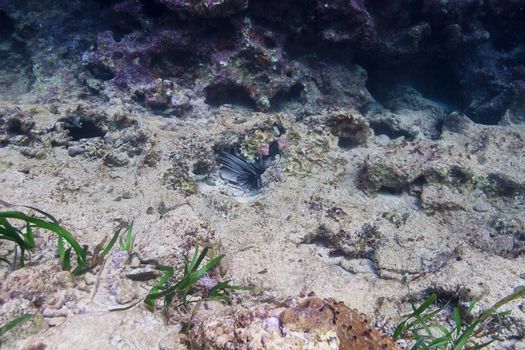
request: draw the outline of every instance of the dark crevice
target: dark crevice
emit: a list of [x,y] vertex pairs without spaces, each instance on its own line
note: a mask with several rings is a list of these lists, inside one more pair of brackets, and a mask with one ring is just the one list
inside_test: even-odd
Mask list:
[[113,72],[108,68],[102,65],[88,64],[87,67],[88,70],[94,78],[106,81],[113,79],[115,76],[114,72]]
[[6,127],[6,131],[11,134],[14,135],[22,135],[25,133],[22,129],[22,123],[19,119],[13,118],[7,120]]
[[457,166],[453,166],[449,171],[449,174],[450,182],[457,187],[463,186],[472,180],[472,175],[467,172],[463,169]]
[[359,143],[354,140],[355,139],[344,137],[339,137],[338,142],[338,146],[343,149],[350,149],[356,147]]
[[300,83],[297,83],[291,86],[289,90],[284,91],[280,91],[270,100],[272,108],[272,110],[279,110],[282,106],[288,102],[301,99],[302,93],[304,89],[304,85]]
[[424,63],[415,62],[411,64],[385,68],[366,64],[366,62],[358,62],[366,68],[368,75],[367,87],[372,96],[378,101],[387,105],[389,100],[396,97],[391,94],[396,86],[404,84],[412,87],[418,91],[425,97],[431,100],[442,103],[453,109],[459,110],[465,107],[462,89],[458,78],[452,66],[445,60],[436,58]]
[[4,11],[0,11],[0,42],[6,41],[10,39],[15,30],[15,25],[13,21]]
[[412,185],[418,186],[422,186],[426,184],[428,182],[425,176],[423,175],[419,175],[412,183]]
[[140,0],[141,3],[143,8],[144,14],[149,17],[157,18],[162,16],[164,14],[169,12],[168,8],[165,6],[161,4],[156,1],[148,0]]
[[451,311],[455,307],[462,308],[462,301],[469,299],[470,290],[463,288],[456,290],[448,290],[440,286],[436,287],[431,287],[424,290],[420,294],[422,298],[427,298],[432,295],[436,295],[437,297],[435,304],[436,306],[447,309]]
[[129,14],[125,13],[118,13],[118,15],[112,17],[116,17],[112,26],[112,31],[115,41],[120,42],[123,37],[137,30],[141,30],[141,24],[139,20],[135,17]]
[[341,249],[337,249],[329,252],[329,257],[332,258],[342,257],[346,257],[346,253],[342,250]]
[[91,120],[83,118],[69,117],[64,122],[64,129],[69,130],[69,135],[73,141],[77,141],[81,139],[86,139],[100,137],[105,137],[105,131],[97,125]]
[[118,0],[94,0],[92,1],[96,3],[102,8],[108,8],[118,3],[120,1]]
[[318,245],[324,247],[332,247],[333,245],[333,244],[327,237],[319,235],[316,236],[307,243],[312,244]]
[[199,161],[193,165],[193,171],[192,169],[193,174],[198,175],[205,175],[209,174],[213,167],[213,165],[209,162],[203,161]]
[[[490,7],[490,2],[485,2],[485,11],[491,15],[485,17],[485,25],[491,34],[490,37],[490,41],[496,50],[507,51],[511,50],[523,43],[525,39],[525,7],[518,2],[514,3],[510,2],[502,6],[514,7],[514,11],[507,11],[513,15],[503,17],[498,14],[496,8],[496,13]],[[495,8],[499,7],[496,3]]]
[[415,136],[403,130],[396,130],[392,129],[392,127],[386,123],[380,122],[372,122],[371,121],[370,126],[373,130],[375,135],[382,135],[382,134],[387,136],[391,139],[395,139],[399,137],[405,137],[405,140],[409,141],[413,141]]
[[401,188],[395,188],[384,186],[383,186],[378,190],[378,194],[389,195],[395,195],[397,196],[402,194],[403,193],[403,189]]
[[266,48],[271,49],[277,47],[277,44],[272,38],[268,37],[264,36],[266,37],[263,37],[263,42]]
[[184,75],[188,71],[187,67],[191,66],[194,57],[191,52],[186,51],[177,49],[172,49],[152,57],[150,66],[152,71],[160,76],[173,77],[180,77]]
[[231,84],[217,84],[215,85],[210,85],[205,88],[205,92],[206,96],[205,103],[217,107],[226,104],[230,104],[234,105],[247,107],[253,109],[256,107],[255,103],[250,96],[246,90],[242,87],[237,85]]

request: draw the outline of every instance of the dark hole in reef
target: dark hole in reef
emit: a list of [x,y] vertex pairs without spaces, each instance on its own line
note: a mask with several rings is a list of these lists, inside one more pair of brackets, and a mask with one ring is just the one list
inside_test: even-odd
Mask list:
[[453,166],[449,171],[450,181],[451,181],[453,185],[459,186],[468,183],[471,178],[470,174],[468,174],[465,170],[460,168],[461,167]]
[[269,148],[268,157],[272,158],[281,153],[280,151],[279,144],[277,141],[274,141],[270,143]]
[[448,310],[452,310],[455,307],[460,307],[460,309],[462,305],[461,300],[468,299],[468,289],[461,289],[454,291],[445,289],[440,286],[428,288],[421,292],[421,296],[426,299],[427,298],[434,294],[437,296],[435,305],[442,308],[446,307]]
[[114,74],[110,69],[101,65],[93,64],[87,64],[87,69],[91,74],[94,78],[106,81],[113,79],[115,75]]
[[212,39],[217,40],[218,47],[220,50],[227,49],[233,49],[238,39],[237,36],[238,35],[237,28],[232,22],[229,18],[216,18],[214,19],[205,19],[199,20],[195,19],[196,23],[203,31],[204,37]]
[[237,142],[231,144],[227,143],[217,142],[219,143],[215,143],[212,147],[214,154],[218,157],[221,153],[238,154],[240,153],[241,143]]
[[272,38],[268,37],[264,37],[263,40],[264,44],[266,48],[275,48],[277,45],[275,41]]
[[330,258],[345,257],[346,255],[344,251],[340,249],[336,249],[329,252],[329,256]]
[[444,104],[451,109],[456,110],[462,109],[465,105],[463,97],[464,95],[456,73],[450,64],[444,59],[435,58],[423,63],[418,63],[404,64],[391,67],[380,67],[361,62],[367,71],[368,75],[367,87],[372,96],[381,103],[385,104],[388,100],[392,98],[391,93],[392,89],[397,85],[404,84],[411,86],[421,93],[424,97]]
[[169,11],[167,7],[161,4],[156,1],[148,0],[140,0],[141,3],[143,8],[144,13],[147,17],[151,17],[156,18],[160,17],[165,13],[169,13]]
[[209,173],[212,169],[212,164],[208,162],[203,161],[199,161],[193,165],[193,169],[192,172],[196,175],[205,175]]
[[490,39],[495,49],[501,51],[508,51],[513,49],[517,46],[522,44],[525,40],[525,8],[521,5],[513,5],[511,1],[506,6],[513,7],[515,6],[514,11],[507,11],[507,16],[503,17],[497,13],[494,13],[486,3],[488,16],[486,16],[484,25],[490,33]]
[[140,91],[136,91],[131,95],[132,99],[141,104],[144,104],[145,102],[146,97],[144,93]]
[[278,130],[280,134],[279,136],[284,135],[286,132],[286,128],[280,123],[276,123],[278,122],[274,123],[274,127]]
[[167,77],[180,77],[188,73],[187,67],[191,65],[194,57],[191,52],[177,49],[168,49],[160,54],[156,55],[151,58],[150,66],[152,71],[160,76]]
[[3,41],[9,40],[11,36],[15,30],[15,25],[13,21],[4,11],[0,11],[0,42]]
[[25,55],[24,59],[29,60],[29,55],[26,50],[26,43],[21,40],[18,39],[13,37],[13,38],[11,41],[11,50],[14,52]]
[[349,149],[354,147],[358,145],[354,139],[350,138],[343,137],[339,137],[338,142],[338,146],[343,149]]
[[124,36],[133,32],[141,29],[141,24],[139,20],[131,15],[126,13],[119,13],[115,16],[112,16],[113,20],[112,27],[112,31],[115,41],[120,42]]
[[378,190],[378,194],[389,195],[395,195],[397,196],[402,194],[403,190],[402,188],[395,188],[386,186],[383,186]]
[[249,95],[247,91],[243,87],[233,84],[217,84],[213,85],[210,85],[205,88],[205,92],[206,96],[205,103],[217,107],[225,104],[229,104],[247,107],[248,108],[255,109],[256,106],[255,103]]
[[409,133],[402,130],[393,130],[388,124],[381,122],[371,122],[369,126],[373,129],[375,136],[383,134],[388,136],[391,139],[395,139],[399,137],[405,137],[405,140],[409,141],[413,141],[414,140],[414,136]]
[[279,109],[288,102],[300,99],[305,86],[301,83],[297,83],[292,85],[289,90],[285,91],[279,91],[270,101],[273,110]]
[[93,121],[88,119],[82,118],[79,119],[74,117],[69,117],[64,122],[64,129],[69,130],[69,135],[73,141],[77,141],[81,139],[84,139],[100,137],[104,137],[105,131],[94,123]]
[[318,245],[324,247],[332,247],[333,245],[332,243],[326,236],[322,235],[318,235],[316,236],[307,243],[312,244]]
[[100,7],[105,8],[111,7],[112,6],[119,2],[119,0],[93,0],[93,2],[97,3]]
[[[512,198],[518,195],[522,195],[525,193],[525,189],[517,183],[510,179],[505,177],[498,174],[490,174],[488,177],[488,181],[492,184],[484,191],[490,196],[494,195],[498,195],[502,197]],[[493,189],[495,189],[495,194]]]
[[[511,50],[519,44],[522,39],[515,33],[518,32],[514,29],[512,30],[495,30],[491,31],[491,40],[493,45],[496,50],[501,51],[507,51]],[[525,21],[525,18],[522,20]],[[525,28],[522,29],[525,31]]]
[[426,184],[428,182],[425,176],[423,175],[419,175],[412,183],[413,185],[418,186],[422,186]]
[[17,135],[21,135],[25,133],[22,132],[22,125],[21,121],[15,118],[11,118],[10,120],[9,118],[6,124],[6,131],[11,134]]
[[489,113],[479,113],[479,111],[475,111],[467,110],[466,113],[467,117],[473,121],[478,124],[487,125],[498,125],[501,121],[503,117],[503,113],[501,110],[489,109]]

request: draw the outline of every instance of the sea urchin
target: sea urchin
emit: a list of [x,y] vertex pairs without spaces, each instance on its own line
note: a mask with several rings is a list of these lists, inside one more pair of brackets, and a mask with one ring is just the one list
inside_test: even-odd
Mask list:
[[268,167],[269,160],[262,157],[259,158],[255,161],[250,161],[240,156],[228,153],[222,152],[219,157],[220,164],[228,171],[232,173],[235,177],[231,182],[235,185],[243,189],[250,190],[261,190],[262,184],[261,175],[265,172]]

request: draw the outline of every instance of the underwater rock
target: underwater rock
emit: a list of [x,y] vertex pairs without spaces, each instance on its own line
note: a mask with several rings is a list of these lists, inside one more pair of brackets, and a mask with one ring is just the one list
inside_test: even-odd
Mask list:
[[18,148],[21,154],[29,158],[42,159],[46,158],[46,153],[44,149],[40,148],[36,148],[27,146],[22,146]]
[[84,149],[78,146],[71,146],[69,147],[68,148],[68,154],[72,157],[74,157],[83,153],[84,151]]
[[382,157],[376,156],[365,161],[360,178],[360,187],[365,191],[369,193],[375,193],[381,189],[386,188],[394,192],[401,192],[405,189],[409,182],[409,173],[407,173],[408,169],[401,168],[396,164],[387,164],[388,160]]
[[[129,163],[129,159],[147,152],[155,152],[150,136],[147,132],[142,129],[135,119],[128,114],[118,111],[110,111],[97,107],[80,104],[66,109],[59,118],[50,125],[36,125],[32,119],[25,119],[24,125],[33,125],[28,135],[15,135],[7,140],[22,153],[29,157],[44,157],[47,149],[58,147],[67,148],[69,156],[74,157],[83,154],[88,158],[105,158],[104,163],[111,166],[123,166]],[[19,122],[11,122],[13,126],[19,125]]]
[[343,255],[347,260],[360,259],[372,259],[376,250],[380,244],[381,238],[381,233],[373,224],[365,223],[359,227],[355,224],[351,224],[351,219],[349,218],[341,223],[330,222],[329,220],[324,220],[315,233],[309,239],[307,243],[315,244],[329,248],[332,254]]
[[40,264],[31,267],[27,266],[10,272],[0,286],[0,321],[5,324],[21,314],[29,314],[33,315],[32,321],[21,328],[26,330],[31,330],[27,336],[36,332],[41,332],[48,328],[48,324],[54,326],[61,322],[64,317],[80,313],[83,306],[79,304],[80,296],[87,296],[84,292],[75,289],[76,284],[69,271],[57,271],[51,264]]
[[160,0],[160,3],[164,4],[170,9],[177,12],[185,12],[189,15],[198,16],[207,18],[224,17],[228,17],[247,9],[248,5],[248,0],[171,0]]
[[104,164],[110,167],[122,167],[128,164],[129,164],[129,157],[124,153],[117,151],[111,151],[111,152],[107,154],[104,158]]
[[382,136],[386,137],[386,141],[396,139],[402,137],[408,141],[414,140],[419,133],[419,130],[403,118],[402,115],[382,109],[372,111],[370,114],[367,114],[367,118],[370,126],[373,129],[374,133],[377,137]]
[[253,104],[258,110],[268,110],[271,106],[271,100],[279,94],[286,94],[295,88],[301,90],[301,75],[294,66],[289,63],[283,46],[285,37],[247,20],[235,22],[235,29],[239,33],[231,49],[223,52],[212,53],[211,80],[204,88],[207,104],[218,105],[231,102],[236,103]]
[[28,146],[32,138],[31,132],[35,125],[35,121],[29,114],[24,112],[19,108],[6,104],[0,103],[0,148],[10,143],[22,146]]
[[93,77],[103,81],[110,81],[118,88],[123,89],[142,84],[147,84],[153,80],[150,76],[154,68],[152,63],[156,59],[162,59],[163,55],[170,56],[188,53],[191,47],[191,42],[188,30],[163,30],[145,37],[127,36],[119,41],[115,40],[114,33],[108,31],[98,34],[96,50],[83,53],[82,59],[83,64]]
[[189,95],[190,93],[177,84],[169,80],[163,80],[159,78],[148,84],[138,87],[133,94],[133,98],[151,109],[158,111],[163,111],[163,114],[174,114],[179,117],[183,116],[192,108]]
[[[482,250],[505,256],[514,256],[521,251],[522,242],[520,233],[496,234],[491,225],[494,208],[511,213],[519,209],[525,194],[525,185],[519,175],[523,171],[520,160],[524,137],[520,131],[491,126],[480,127],[459,114],[453,114],[444,122],[444,130],[439,143],[424,139],[418,139],[412,142],[397,140],[381,147],[381,151],[370,155],[365,159],[359,178],[358,186],[368,194],[393,196],[401,198],[406,194],[417,198],[417,206],[430,215],[443,216],[448,223],[454,223],[455,236]],[[443,251],[438,250],[435,257],[430,252],[425,266],[415,262],[411,263],[415,270],[410,270],[408,265],[404,267],[402,258],[396,265],[393,253],[397,248],[395,242],[388,243],[389,239],[388,230],[378,228],[382,238],[373,255],[380,274],[388,270],[414,273],[423,269],[431,269],[450,257],[450,246]],[[420,249],[426,251],[432,244],[428,238],[419,242],[423,245]],[[407,238],[406,244],[411,244],[408,238],[399,236],[397,242],[402,242]],[[452,132],[448,129],[458,130],[462,133]],[[499,155],[506,154],[504,159]],[[406,261],[412,259],[407,256]]]
[[5,131],[8,133],[20,135],[21,134],[25,135],[29,133],[35,124],[34,120],[27,115],[20,113],[11,116],[6,119],[5,126]]
[[428,211],[465,210],[465,205],[463,202],[463,198],[456,191],[445,185],[441,184],[429,184],[423,186],[420,198],[421,198],[421,207]]
[[366,144],[371,139],[373,132],[364,116],[356,110],[342,110],[340,111],[334,112],[327,116],[326,125],[331,128],[331,133],[339,138],[339,146],[343,148],[350,148]]
[[292,297],[277,305],[267,305],[263,304],[250,309],[233,309],[227,307],[213,311],[199,310],[195,315],[190,333],[192,346],[203,347],[210,349],[298,349],[338,349],[342,350],[383,349],[398,349],[393,340],[385,336],[378,330],[370,326],[369,321],[366,316],[349,308],[342,302],[338,302],[332,299],[322,299],[314,295]]
[[[353,71],[352,64],[361,64],[372,78],[368,87],[374,96],[373,86],[408,81],[425,91],[424,96],[451,104],[479,124],[498,124],[506,116],[515,122],[522,123],[525,70],[523,66],[525,12],[519,2],[471,0],[467,1],[425,1],[409,6],[400,1],[373,3],[362,1],[308,1],[188,0],[164,0],[154,4],[130,1],[68,3],[66,7],[53,4],[22,3],[12,0],[5,0],[0,11],[3,26],[0,55],[9,64],[4,75],[8,91],[26,90],[34,84],[40,101],[57,101],[75,91],[76,77],[89,87],[86,92],[109,98],[116,96],[126,99],[141,85],[148,84],[156,79],[170,80],[217,105],[235,102],[236,95],[256,108],[262,110],[285,105],[278,102],[297,99],[296,110],[302,104],[308,104],[301,112],[320,112],[318,101],[325,100],[344,106],[338,87],[330,91],[323,80],[334,81],[334,86],[347,79],[342,76],[327,79],[319,72],[327,67],[341,65],[346,73]],[[12,77],[21,71],[27,72],[19,87]],[[165,106],[164,98],[152,98],[151,104]],[[187,102],[194,108],[201,106],[201,100]],[[361,96],[366,99],[367,88],[363,83]],[[78,66],[84,66],[85,72],[76,72]],[[358,99],[359,94],[352,94],[351,99]]]

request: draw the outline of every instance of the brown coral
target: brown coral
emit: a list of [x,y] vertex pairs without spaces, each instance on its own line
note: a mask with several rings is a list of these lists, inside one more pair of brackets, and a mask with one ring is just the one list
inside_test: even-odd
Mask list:
[[225,308],[219,311],[202,310],[197,313],[193,329],[190,334],[193,348],[220,349],[291,349],[300,349],[381,350],[397,349],[395,342],[390,338],[383,335],[376,329],[370,326],[365,316],[349,308],[342,302],[338,302],[332,299],[322,299],[316,296],[300,296],[288,299],[279,306],[271,305],[261,305],[256,308],[235,310],[231,308]]
[[315,296],[311,296],[294,301],[293,304],[283,311],[280,316],[283,329],[287,329],[300,332],[326,334],[334,330],[337,335],[340,350],[397,349],[396,345],[392,339],[383,335],[380,331],[370,326],[368,321],[364,315],[347,307],[343,302],[339,302],[332,299],[321,299]]

